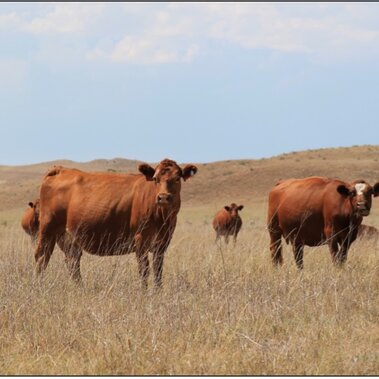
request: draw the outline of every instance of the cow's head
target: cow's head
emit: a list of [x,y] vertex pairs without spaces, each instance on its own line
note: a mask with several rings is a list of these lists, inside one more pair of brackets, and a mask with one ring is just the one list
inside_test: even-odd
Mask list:
[[40,202],[38,198],[34,203],[32,202],[27,203],[32,211],[32,213],[29,225],[30,225],[31,230],[30,231],[33,235],[37,233],[38,232],[39,224],[40,204]]
[[367,216],[369,215],[372,203],[372,197],[376,197],[379,196],[379,181],[374,186],[370,186],[368,183],[363,180],[358,180],[349,185],[338,185],[337,190],[341,195],[350,197],[354,210],[361,216]]
[[145,176],[146,180],[155,182],[156,192],[156,203],[160,206],[168,206],[175,203],[176,201],[180,199],[181,179],[185,181],[196,174],[197,170],[197,167],[189,164],[182,168],[174,161],[169,159],[165,159],[159,163],[155,169],[147,164],[140,164],[138,170]]
[[232,217],[237,217],[238,215],[238,211],[242,210],[244,206],[242,205],[237,206],[237,204],[233,203],[232,204],[224,206],[224,209],[228,212],[229,212]]

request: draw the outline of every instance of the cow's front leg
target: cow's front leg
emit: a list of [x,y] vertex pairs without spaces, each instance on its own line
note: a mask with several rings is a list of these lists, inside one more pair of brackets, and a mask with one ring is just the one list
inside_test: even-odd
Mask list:
[[327,225],[329,226],[325,227],[324,232],[331,256],[332,260],[333,263],[337,263],[338,249],[338,242],[336,237],[333,233],[333,229],[331,225]]
[[351,244],[355,239],[356,235],[356,233],[353,237],[350,230],[346,235],[342,241],[340,241],[340,248],[337,255],[336,256],[336,263],[340,265],[342,265],[346,262],[349,248],[350,248]]
[[143,289],[147,289],[148,285],[149,268],[148,251],[143,251],[141,252],[137,252],[137,258],[139,274],[141,279],[141,284]]
[[142,242],[142,236],[138,234],[135,238],[136,252],[139,273],[141,280],[141,285],[143,289],[147,289],[148,285],[149,268],[148,249],[146,248]]
[[157,287],[161,287],[162,283],[162,275],[163,267],[164,255],[165,249],[158,249],[154,251],[153,256],[153,268],[155,284]]
[[304,266],[303,261],[303,257],[304,245],[301,245],[303,244],[297,242],[293,242],[293,251],[296,264],[297,268],[301,270]]

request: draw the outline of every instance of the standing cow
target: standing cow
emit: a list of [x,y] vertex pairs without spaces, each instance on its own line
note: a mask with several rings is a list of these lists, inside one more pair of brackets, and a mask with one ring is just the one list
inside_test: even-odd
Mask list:
[[89,173],[74,169],[59,167],[52,169],[43,180],[40,191],[40,225],[38,243],[35,253],[37,274],[47,267],[56,242],[61,240],[66,241],[59,246],[64,250],[71,275],[75,280],[81,280],[80,271],[80,262],[82,251],[101,256],[121,255],[135,252],[143,286],[146,287],[149,273],[148,251],[153,252],[153,268],[156,285],[160,287],[164,254],[172,238],[181,204],[180,194],[181,188],[181,179],[186,180],[197,173],[197,166],[187,165],[182,169],[173,160],[165,159],[154,168],[147,164],[139,165],[140,174]]
[[237,204],[233,203],[225,206],[215,215],[213,222],[213,227],[216,232],[216,244],[220,237],[220,236],[224,236],[225,241],[227,244],[229,240],[229,236],[233,236],[234,244],[236,243],[237,237],[242,225],[242,220],[238,213],[238,211],[242,210],[244,206],[242,205],[237,206]]
[[283,236],[287,243],[291,242],[297,267],[303,269],[303,245],[313,246],[328,243],[333,262],[341,264],[346,261],[348,250],[351,244],[357,237],[358,228],[362,221],[363,216],[369,215],[372,202],[372,196],[379,196],[379,182],[372,187],[363,180],[355,181],[351,184],[338,180],[321,177],[310,177],[303,179],[290,179],[281,181],[269,192],[268,219],[267,223],[271,242],[270,247],[272,258],[274,264],[282,264],[281,236]]
[[33,243],[34,242],[35,242],[37,237],[39,225],[39,199],[36,199],[34,203],[30,202],[28,203],[29,207],[25,211],[21,220],[21,225],[25,232],[31,237]]

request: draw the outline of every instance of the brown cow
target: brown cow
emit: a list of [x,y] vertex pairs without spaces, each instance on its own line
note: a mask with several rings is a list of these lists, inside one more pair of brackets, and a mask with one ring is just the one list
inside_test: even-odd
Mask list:
[[216,232],[216,242],[219,240],[220,236],[224,236],[225,241],[227,244],[229,240],[229,236],[233,236],[234,244],[236,243],[237,237],[242,225],[242,221],[240,215],[239,217],[238,211],[242,210],[244,206],[242,205],[238,206],[234,202],[229,206],[224,206],[215,216],[213,222],[213,227]]
[[21,220],[21,225],[25,232],[31,237],[33,243],[34,242],[35,242],[37,237],[39,225],[39,199],[36,199],[34,203],[30,202],[28,203],[29,207],[25,211]]
[[303,268],[303,251],[304,245],[315,246],[328,243],[333,262],[341,264],[346,260],[349,247],[357,237],[358,227],[362,221],[362,217],[368,215],[371,208],[372,196],[379,196],[379,182],[372,187],[363,180],[356,181],[351,184],[338,180],[321,177],[311,177],[303,179],[290,179],[281,181],[269,192],[268,227],[271,241],[270,246],[273,264],[282,264],[281,237],[285,238],[286,242],[292,244],[296,263],[298,268]]
[[40,228],[37,248],[35,252],[37,274],[46,268],[54,248],[55,243],[63,238],[65,242],[61,244],[69,264],[70,272],[74,279],[80,280],[80,260],[83,250],[91,254],[103,256],[120,255],[136,252],[140,276],[144,287],[146,287],[149,273],[148,251],[153,252],[153,268],[156,285],[160,286],[164,254],[169,244],[176,226],[177,216],[181,203],[180,195],[181,187],[181,179],[186,180],[197,173],[197,166],[187,165],[182,169],[173,160],[165,159],[154,168],[145,163],[138,166],[140,174],[89,173],[74,169],[56,167],[47,174],[43,180],[40,191]]

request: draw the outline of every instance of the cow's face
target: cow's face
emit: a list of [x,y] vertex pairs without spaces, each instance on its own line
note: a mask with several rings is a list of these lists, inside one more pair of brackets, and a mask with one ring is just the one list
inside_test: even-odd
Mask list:
[[354,181],[349,187],[341,185],[337,188],[338,192],[344,195],[350,196],[353,207],[356,212],[361,216],[368,216],[370,212],[372,204],[372,197],[376,197],[379,196],[379,182],[372,186],[371,186],[366,182],[362,180]]
[[225,210],[230,213],[230,214],[233,218],[238,216],[238,211],[243,209],[244,206],[243,205],[237,206],[237,204],[233,203],[231,205],[227,206],[224,207]]
[[183,169],[174,161],[167,159],[161,161],[155,169],[147,164],[142,164],[139,166],[139,170],[146,178],[146,180],[155,182],[156,196],[156,204],[163,207],[176,203],[180,199],[181,179],[186,180],[195,175],[197,171],[197,167],[193,165],[186,165]]

